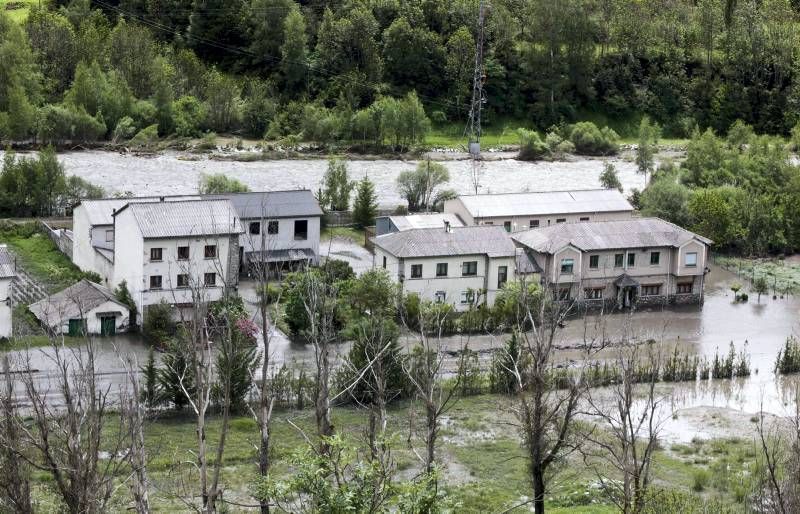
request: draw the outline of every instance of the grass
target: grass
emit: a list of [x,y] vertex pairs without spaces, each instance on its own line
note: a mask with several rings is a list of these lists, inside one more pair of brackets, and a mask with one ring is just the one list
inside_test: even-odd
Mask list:
[[754,278],[763,276],[766,280],[771,294],[780,294],[784,292],[800,292],[800,264],[789,262],[785,260],[772,258],[766,259],[753,259],[738,257],[716,256],[714,261],[724,268],[751,282]]
[[11,20],[20,23],[25,22],[31,7],[40,4],[40,0],[0,0],[0,10],[5,10],[8,14]]
[[349,239],[354,242],[362,246],[364,245],[365,239],[365,230],[353,227],[325,227],[322,231],[320,237],[322,241],[325,241],[337,238]]
[[[8,343],[4,344],[0,344],[0,351],[23,350],[27,348],[39,348],[51,346],[52,342],[47,336],[41,335],[25,335],[27,336],[16,337]],[[64,336],[63,342],[65,346],[77,346],[85,342],[85,338],[77,338]]]
[[0,243],[8,244],[19,260],[22,267],[45,285],[48,292],[52,293],[60,290],[80,280],[84,275],[69,259],[69,258],[58,250],[53,242],[45,235],[28,227],[20,227],[16,229],[0,230]]

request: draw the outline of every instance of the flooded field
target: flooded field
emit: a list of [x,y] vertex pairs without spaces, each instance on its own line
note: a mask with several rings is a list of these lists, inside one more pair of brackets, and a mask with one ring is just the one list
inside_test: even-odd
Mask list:
[[[104,151],[59,152],[59,160],[65,165],[67,174],[78,176],[104,188],[108,194],[130,192],[136,195],[164,195],[196,193],[201,174],[224,173],[245,183],[253,190],[277,190],[304,188],[318,190],[328,163],[324,160],[318,159],[241,162],[211,160],[205,155],[192,155],[196,160],[185,160],[187,153],[169,152],[149,158]],[[567,161],[530,163],[509,158],[484,161],[480,192],[506,192],[599,188],[599,176],[603,167],[603,160],[584,158]],[[414,169],[419,161],[385,160],[349,160],[350,179],[356,180],[366,175],[375,183],[381,207],[392,208],[403,203],[396,190],[395,179],[402,171]],[[443,163],[450,170],[451,180],[448,186],[460,193],[472,193],[471,164],[469,160],[449,160]],[[637,174],[633,163],[619,158],[612,158],[625,190],[644,187],[644,176]]]

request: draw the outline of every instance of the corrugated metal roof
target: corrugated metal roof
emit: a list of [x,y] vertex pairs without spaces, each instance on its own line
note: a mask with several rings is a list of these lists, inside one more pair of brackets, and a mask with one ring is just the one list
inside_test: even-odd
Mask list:
[[151,202],[160,200],[161,197],[166,201],[180,201],[192,199],[200,199],[200,196],[194,195],[177,196],[121,198],[116,198],[92,200],[83,200],[80,204],[85,208],[90,226],[113,225],[113,213],[132,203]]
[[239,234],[243,232],[235,209],[229,200],[187,200],[144,203],[131,203],[124,209],[129,209],[134,216],[144,238],[159,238]]
[[389,216],[390,220],[399,231],[421,228],[444,228],[445,221],[449,222],[451,227],[461,227],[465,225],[461,221],[455,214],[447,213],[432,213],[428,214],[418,214],[403,216]]
[[44,324],[48,326],[54,326],[66,320],[85,316],[88,312],[109,301],[116,303],[120,308],[119,312],[124,313],[128,310],[128,307],[117,301],[113,293],[107,288],[99,284],[90,281],[85,278],[75,284],[55,294],[45,298],[29,306],[29,310]]
[[515,246],[509,235],[501,226],[482,226],[456,227],[447,232],[444,228],[430,229],[415,229],[387,234],[372,238],[373,243],[394,256],[403,258],[414,257],[472,255],[486,254],[492,257],[515,256]]
[[558,224],[513,234],[512,238],[523,245],[539,252],[548,253],[556,251],[568,245],[572,245],[584,251],[611,249],[664,247],[678,247],[693,239],[710,245],[712,241],[659,218],[634,218],[629,220],[606,221]]
[[0,245],[0,278],[5,278],[12,277],[16,276],[14,258],[10,253],[5,245]]
[[205,195],[204,198],[227,199],[231,201],[241,219],[281,218],[290,217],[307,217],[322,216],[323,213],[316,199],[310,190],[290,190],[288,191],[253,192],[213,195]]
[[473,217],[479,218],[486,217],[538,216],[550,214],[569,214],[607,212],[633,211],[633,208],[624,196],[616,189],[601,189],[597,190],[586,190],[518,193],[466,195],[458,197]]

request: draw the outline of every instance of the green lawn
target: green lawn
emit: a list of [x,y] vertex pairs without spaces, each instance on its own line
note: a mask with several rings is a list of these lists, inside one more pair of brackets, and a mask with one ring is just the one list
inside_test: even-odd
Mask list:
[[0,0],[0,10],[4,10],[8,13],[11,20],[22,23],[26,20],[31,6],[33,6],[41,4],[41,0]]
[[78,281],[83,277],[83,273],[70,261],[68,257],[59,251],[51,240],[43,234],[27,226],[12,228],[0,228],[0,243],[8,244],[19,260],[22,267],[45,285],[50,293],[60,290]]

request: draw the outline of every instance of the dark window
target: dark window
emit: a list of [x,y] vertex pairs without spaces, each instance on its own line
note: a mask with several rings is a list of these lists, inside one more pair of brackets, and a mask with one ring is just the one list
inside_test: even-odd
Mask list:
[[249,233],[253,235],[257,235],[260,234],[260,230],[261,226],[260,222],[250,222],[249,227]]
[[205,273],[204,276],[204,285],[207,286],[214,286],[216,283],[216,273],[211,272],[213,273]]
[[162,261],[163,253],[163,249],[161,248],[151,248],[150,251],[150,260],[153,261]]
[[589,221],[589,217],[582,217],[578,220],[581,222],[587,222]]
[[561,262],[561,274],[571,274],[573,273],[574,265],[574,260],[572,259],[562,259]]
[[595,269],[599,268],[599,255],[591,255],[589,259],[589,268],[591,269]]
[[436,268],[436,276],[439,277],[446,277],[448,274],[448,263],[437,263]]
[[511,232],[511,226],[512,226],[510,221],[506,221],[503,225],[504,225],[504,230],[505,228],[506,232]]
[[564,218],[557,218],[556,221],[556,223],[565,223],[566,221],[566,219]]
[[415,264],[411,265],[411,278],[421,278],[422,276],[422,264]]
[[468,261],[462,263],[462,276],[473,276],[477,275],[477,261]]
[[180,288],[187,288],[189,285],[189,275],[187,274],[178,274],[177,277],[177,287]]
[[536,220],[530,220],[529,223],[529,228],[535,228],[539,227],[539,221],[538,219]]
[[205,245],[204,254],[204,255],[206,259],[216,258],[217,256],[217,246],[215,245]]
[[571,287],[563,287],[554,291],[554,299],[557,301],[566,301],[571,299]]
[[295,220],[294,225],[294,240],[306,240],[308,237],[308,220]]
[[161,289],[162,287],[162,276],[158,275],[152,275],[154,276],[150,276],[150,289]]
[[267,233],[270,235],[275,235],[279,233],[279,221],[275,220],[271,221],[268,221]]
[[499,266],[498,269],[498,289],[503,287],[503,286],[507,281],[508,270],[507,266]]
[[444,291],[437,291],[435,294],[435,301],[438,303],[443,303],[446,299],[446,292]]
[[615,254],[614,261],[614,266],[617,268],[623,267],[624,259],[624,254]]
[[178,260],[188,260],[190,257],[190,253],[189,246],[179,246],[178,249]]
[[681,283],[677,284],[677,294],[691,294],[693,291],[693,283],[689,282],[690,283]]
[[636,257],[635,253],[628,253],[627,258],[627,266],[630,267],[634,267],[635,265],[635,257]]
[[584,293],[585,299],[603,299],[604,288],[585,288]]
[[469,304],[473,303],[475,298],[475,294],[473,290],[468,290],[466,291],[461,293],[461,300],[460,300],[462,304]]
[[660,295],[661,291],[661,284],[655,285],[643,285],[641,288],[641,296],[655,296]]
[[650,264],[653,265],[659,265],[660,261],[660,252],[651,252],[650,257]]
[[385,270],[387,267],[387,257],[385,256],[383,256],[382,262],[382,266]]

